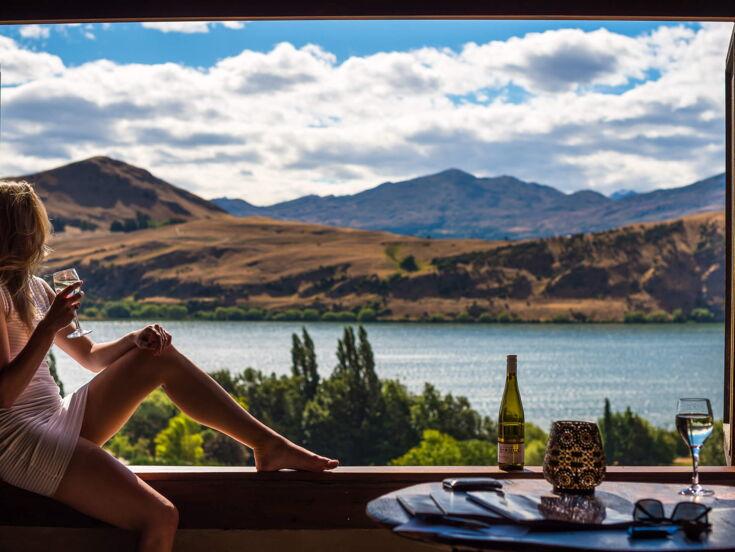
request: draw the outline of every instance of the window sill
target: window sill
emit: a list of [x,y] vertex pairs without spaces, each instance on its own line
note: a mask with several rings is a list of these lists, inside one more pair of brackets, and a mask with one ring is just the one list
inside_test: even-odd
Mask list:
[[[370,529],[376,526],[365,516],[365,505],[374,498],[397,489],[422,482],[435,481],[448,477],[485,475],[500,478],[543,478],[541,467],[531,467],[522,472],[508,473],[493,467],[344,467],[331,472],[315,474],[302,472],[257,473],[253,468],[149,466],[135,466],[132,470],[175,503],[181,512],[181,527],[185,529],[302,530]],[[0,483],[0,525],[60,527],[94,527],[102,524],[48,499]],[[649,467],[616,466],[607,468],[607,481],[687,482],[691,471],[685,467]],[[714,484],[735,485],[735,467],[706,467],[701,470],[703,481]]]

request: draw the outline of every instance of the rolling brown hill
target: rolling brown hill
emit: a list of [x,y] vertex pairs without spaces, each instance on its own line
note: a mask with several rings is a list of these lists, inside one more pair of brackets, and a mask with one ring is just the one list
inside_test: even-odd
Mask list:
[[[450,319],[468,312],[473,316],[507,314],[526,320],[546,320],[561,316],[574,319],[621,320],[626,312],[705,308],[721,313],[724,299],[724,216],[711,212],[668,222],[640,224],[600,233],[513,242],[420,239],[381,232],[339,228],[253,217],[238,218],[225,215],[176,225],[122,234],[91,233],[57,236],[49,267],[78,266],[91,299],[113,299],[133,296],[141,300],[182,301],[194,298],[208,299],[220,304],[239,304],[278,310],[294,307],[314,307],[323,311],[352,309],[367,305],[378,307],[385,319],[415,319],[440,314]],[[401,262],[413,255],[416,266]]]
[[154,176],[146,170],[106,157],[95,157],[50,170],[9,179],[31,182],[44,201],[57,231],[67,226],[108,230],[113,222],[137,218],[141,216],[148,217],[153,224],[162,224],[187,221],[221,215],[223,211],[213,204],[191,193],[170,184]]

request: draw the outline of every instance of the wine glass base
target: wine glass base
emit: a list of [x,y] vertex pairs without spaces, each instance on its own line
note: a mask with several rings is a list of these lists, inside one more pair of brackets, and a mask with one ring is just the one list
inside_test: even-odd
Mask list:
[[687,487],[679,491],[678,495],[701,497],[712,496],[716,493],[713,490],[701,488],[701,487],[697,488],[693,487]]
[[92,330],[76,330],[71,333],[65,336],[65,337],[70,338],[78,338],[89,334],[92,333]]

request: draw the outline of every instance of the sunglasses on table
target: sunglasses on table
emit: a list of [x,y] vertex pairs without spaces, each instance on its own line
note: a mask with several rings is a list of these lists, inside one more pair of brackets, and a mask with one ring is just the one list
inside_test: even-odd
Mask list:
[[655,529],[661,526],[667,526],[674,531],[667,531],[662,527],[663,532],[667,535],[671,533],[680,528],[689,539],[699,540],[703,534],[711,528],[708,518],[711,507],[700,503],[692,502],[681,502],[676,504],[670,517],[666,517],[663,503],[656,499],[643,499],[635,503],[633,514],[633,518],[637,525],[631,528],[631,536],[643,537],[648,536],[654,537],[664,536],[646,529]]

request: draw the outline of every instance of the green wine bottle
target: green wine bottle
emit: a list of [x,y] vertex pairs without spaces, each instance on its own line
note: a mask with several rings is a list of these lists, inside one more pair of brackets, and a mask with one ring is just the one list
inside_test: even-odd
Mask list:
[[522,470],[524,466],[524,413],[517,381],[517,355],[507,355],[507,370],[505,386],[499,412],[498,431],[498,464],[501,470]]

